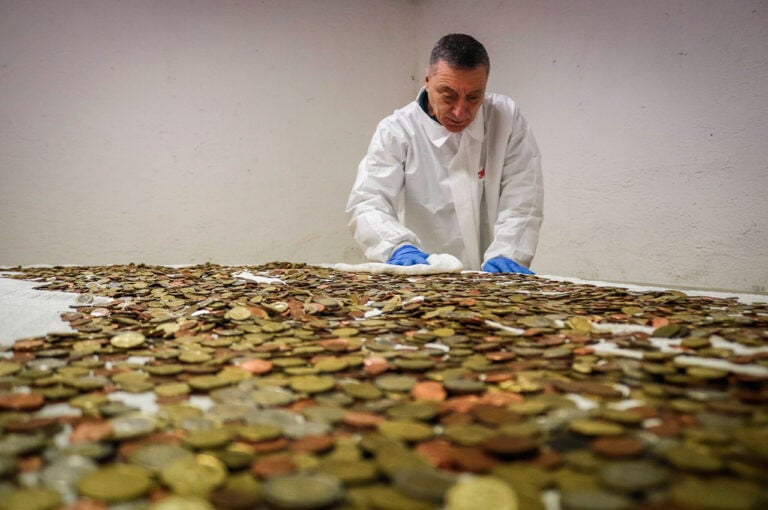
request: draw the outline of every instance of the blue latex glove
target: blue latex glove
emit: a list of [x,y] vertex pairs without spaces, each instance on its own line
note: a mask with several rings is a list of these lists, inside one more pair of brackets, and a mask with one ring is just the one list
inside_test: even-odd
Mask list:
[[498,256],[489,260],[482,266],[482,270],[491,273],[509,273],[532,274],[536,274],[527,268],[518,264],[510,259],[502,256]]
[[392,254],[386,263],[389,264],[404,266],[408,266],[418,264],[428,264],[427,260],[428,254],[421,251],[414,246],[410,245],[404,245],[393,252]]

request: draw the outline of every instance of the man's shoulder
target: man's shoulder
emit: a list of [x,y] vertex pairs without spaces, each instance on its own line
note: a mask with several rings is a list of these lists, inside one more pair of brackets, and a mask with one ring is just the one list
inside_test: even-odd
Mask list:
[[413,101],[396,110],[380,120],[377,131],[387,131],[397,133],[412,133],[417,122],[421,120],[419,115],[424,115],[417,101]]
[[484,107],[488,111],[498,112],[498,113],[514,115],[517,111],[517,105],[513,99],[505,95],[497,93],[488,92],[485,94]]
[[414,100],[402,107],[395,110],[383,119],[383,121],[400,122],[412,122],[418,118],[417,113],[423,113],[418,103],[418,101]]

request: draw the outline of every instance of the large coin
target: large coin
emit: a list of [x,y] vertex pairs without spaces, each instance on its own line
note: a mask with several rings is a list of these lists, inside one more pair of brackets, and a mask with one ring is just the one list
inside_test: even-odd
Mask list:
[[129,349],[137,347],[141,345],[145,342],[145,337],[141,332],[129,331],[115,335],[110,341],[110,344],[121,349]]
[[177,494],[186,495],[206,496],[211,491],[224,483],[227,476],[227,469],[221,461],[212,455],[201,454],[194,457],[181,457],[170,462],[163,467],[160,473],[161,480]]
[[44,488],[28,487],[13,490],[2,493],[2,499],[0,503],[1,510],[53,510],[61,506],[62,500],[58,492],[52,489]]
[[90,473],[83,477],[77,484],[78,492],[84,496],[109,502],[129,501],[140,497],[147,493],[151,486],[152,482],[149,471],[139,466],[126,464],[113,464]]
[[510,485],[498,478],[489,476],[467,478],[461,481],[448,490],[446,500],[446,510],[475,510],[482,509],[507,510],[519,510],[517,494]]
[[599,476],[603,483],[609,488],[628,493],[634,493],[647,491],[660,486],[666,483],[669,477],[668,470],[650,461],[638,460],[640,461],[631,461],[613,462],[606,465],[600,471]]
[[183,496],[173,494],[161,500],[151,504],[147,510],[215,510],[214,506],[212,505],[205,499],[197,496]]
[[268,502],[280,508],[288,510],[308,510],[325,508],[340,500],[344,494],[342,484],[336,477],[321,473],[305,473],[280,476],[269,479],[263,486],[263,495]]
[[564,492],[561,497],[562,510],[629,510],[635,507],[633,501],[626,497],[597,489],[586,489],[584,490],[576,490]]

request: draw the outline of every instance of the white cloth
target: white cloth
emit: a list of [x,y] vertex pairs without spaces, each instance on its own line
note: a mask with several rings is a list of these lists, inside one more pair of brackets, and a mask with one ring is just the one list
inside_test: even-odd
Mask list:
[[427,258],[428,264],[417,264],[409,266],[402,266],[383,263],[376,263],[348,264],[342,263],[322,265],[322,267],[326,267],[342,271],[351,272],[362,272],[377,273],[418,275],[444,273],[457,273],[462,271],[462,263],[455,257],[449,254],[432,254]]
[[538,146],[526,121],[510,98],[488,92],[473,122],[460,133],[451,133],[423,111],[417,100],[388,116],[379,123],[366,155],[361,162],[347,205],[347,212],[351,214],[350,227],[369,260],[385,261],[396,248],[404,244],[412,244],[429,253],[449,253],[458,257],[466,269],[477,271],[486,260],[502,255],[528,267],[534,255],[542,219],[543,187]]

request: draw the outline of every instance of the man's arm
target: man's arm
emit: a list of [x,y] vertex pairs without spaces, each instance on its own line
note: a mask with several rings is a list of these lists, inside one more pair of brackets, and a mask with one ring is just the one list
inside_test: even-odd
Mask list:
[[373,137],[366,155],[360,163],[354,185],[347,203],[346,211],[351,214],[350,226],[357,241],[363,249],[366,257],[371,260],[383,262],[388,259],[394,250],[406,244],[419,245],[418,237],[398,221],[397,214],[398,199],[404,183],[404,166],[407,154],[407,139],[404,134],[395,132],[385,119],[379,125]]
[[487,261],[498,256],[505,257],[529,268],[535,252],[543,216],[543,184],[540,153],[534,137],[526,121],[517,109],[515,109],[512,133],[508,145],[503,169],[497,219],[494,225],[494,237],[483,258]]

